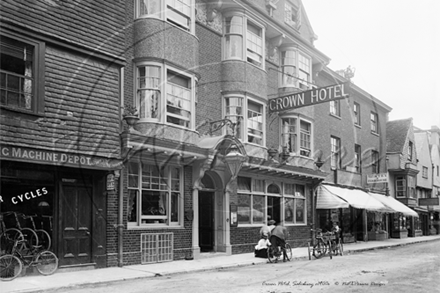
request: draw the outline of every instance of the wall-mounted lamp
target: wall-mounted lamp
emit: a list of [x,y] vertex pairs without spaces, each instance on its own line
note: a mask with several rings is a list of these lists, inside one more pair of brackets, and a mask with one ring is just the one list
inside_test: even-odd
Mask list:
[[232,177],[232,178],[236,178],[243,164],[247,159],[247,157],[239,152],[237,146],[233,145],[234,146],[231,146],[230,150],[226,155],[224,159],[231,173]]

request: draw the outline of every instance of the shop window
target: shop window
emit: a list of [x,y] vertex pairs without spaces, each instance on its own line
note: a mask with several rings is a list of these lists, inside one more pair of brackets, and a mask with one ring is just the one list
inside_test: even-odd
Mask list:
[[[187,128],[192,128],[194,124],[193,122],[195,98],[195,85],[196,81],[194,76],[164,66],[159,64],[140,64],[137,67],[136,79],[137,105],[139,105],[141,121],[156,121],[176,125]],[[160,114],[165,113],[165,115]]]
[[11,110],[19,110],[34,113],[44,113],[44,64],[45,44],[43,43],[17,36],[3,35],[0,36],[0,105],[6,107]]
[[306,190],[305,185],[291,184],[278,182],[267,185],[265,181],[260,179],[254,179],[247,177],[237,177],[238,207],[238,223],[244,225],[261,224],[267,220],[272,219],[276,221],[285,221],[286,224],[306,224],[306,199],[305,194]]
[[264,29],[259,25],[249,19],[244,15],[238,12],[233,12],[226,15],[224,31],[224,55],[226,60],[236,59],[239,60],[244,60],[259,67],[264,67],[263,57],[264,55]]
[[128,186],[129,192],[128,215],[128,222],[132,225],[152,225],[169,226],[181,224],[181,208],[183,204],[182,199],[183,195],[182,190],[182,172],[181,168],[172,166],[161,168],[157,166],[136,162],[130,162],[128,165]]
[[148,17],[153,17],[165,20],[185,30],[194,32],[194,13],[193,8],[194,4],[192,0],[168,0],[164,1],[156,0],[135,0],[135,13],[137,18]]
[[280,70],[281,74],[281,87],[293,87],[300,88],[306,90],[310,88],[311,77],[311,61],[310,57],[300,52],[294,47],[286,47],[281,49],[281,66]]
[[306,157],[311,157],[312,139],[312,124],[308,121],[297,118],[282,118],[281,136],[282,140],[283,147],[290,153]]

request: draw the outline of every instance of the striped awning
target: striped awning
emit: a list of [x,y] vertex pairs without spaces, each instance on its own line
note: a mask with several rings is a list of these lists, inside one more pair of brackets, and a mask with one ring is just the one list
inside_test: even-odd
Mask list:
[[[386,206],[366,192],[358,189],[352,189],[333,186],[327,185],[321,185],[318,189],[317,209],[331,209],[350,206],[354,208],[367,210],[371,211],[382,212],[394,212],[393,210]],[[346,203],[344,205],[342,201]]]
[[419,217],[418,213],[408,207],[402,203],[390,196],[386,196],[381,194],[373,193],[369,193],[370,195],[376,199],[389,208],[393,210],[393,213],[401,213],[407,216]]

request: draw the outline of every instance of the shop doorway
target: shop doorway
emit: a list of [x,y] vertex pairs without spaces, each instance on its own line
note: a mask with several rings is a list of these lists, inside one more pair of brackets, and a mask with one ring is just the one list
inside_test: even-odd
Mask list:
[[213,251],[214,247],[214,223],[215,225],[214,216],[214,192],[206,191],[199,191],[199,245],[201,252],[208,252]]
[[86,264],[92,262],[92,208],[92,187],[76,184],[76,179],[62,179],[60,191],[60,211],[59,218],[61,231],[60,235],[59,256],[60,266]]

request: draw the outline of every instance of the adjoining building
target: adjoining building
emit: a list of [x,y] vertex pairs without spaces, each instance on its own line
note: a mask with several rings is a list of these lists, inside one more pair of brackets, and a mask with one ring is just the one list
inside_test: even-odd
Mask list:
[[52,238],[51,249],[58,255],[60,267],[83,265],[107,267],[107,236],[112,233],[107,220],[112,211],[106,199],[112,193],[108,173],[122,167],[119,139],[120,119],[120,72],[124,62],[121,54],[124,48],[123,44],[124,6],[119,2],[98,1],[77,3],[70,1],[1,1],[0,40],[1,106],[0,125],[1,198],[0,207],[6,229],[17,225],[13,212],[28,216],[37,215],[34,219],[37,228],[44,228]]

